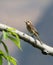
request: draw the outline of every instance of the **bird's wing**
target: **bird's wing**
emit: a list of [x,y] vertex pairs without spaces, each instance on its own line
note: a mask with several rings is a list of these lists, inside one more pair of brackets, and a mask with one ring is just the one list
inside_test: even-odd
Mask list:
[[32,26],[32,29],[35,35],[35,32],[38,36],[39,34],[36,28]]

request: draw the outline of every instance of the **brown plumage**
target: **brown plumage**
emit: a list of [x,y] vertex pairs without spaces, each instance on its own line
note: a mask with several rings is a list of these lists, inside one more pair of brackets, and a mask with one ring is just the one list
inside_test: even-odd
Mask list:
[[35,36],[36,36],[36,38],[40,41],[41,41],[39,37],[39,34],[36,28],[33,26],[31,21],[26,21],[25,24],[26,22],[26,27],[29,32]]

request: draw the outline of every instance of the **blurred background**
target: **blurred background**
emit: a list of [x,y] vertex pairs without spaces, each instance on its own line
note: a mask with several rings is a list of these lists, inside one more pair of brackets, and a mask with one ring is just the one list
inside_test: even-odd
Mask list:
[[[53,46],[53,21],[52,23],[53,19],[53,0],[0,0],[0,23],[7,24],[7,25],[15,28],[19,30],[28,34],[28,30],[27,32],[26,27],[24,21],[27,20],[31,20],[33,24],[38,30],[41,38],[43,42],[51,46]],[[21,42],[21,44],[23,51],[21,51],[18,49],[17,48],[9,39],[8,41],[7,39],[6,44],[8,47],[10,54],[11,55],[17,59],[18,60],[18,64],[21,65],[53,65],[53,57],[48,55],[46,56],[41,53],[41,51],[35,48],[34,48],[26,42],[22,40],[20,40]],[[7,64],[6,60],[3,65],[7,65]],[[1,45],[0,48],[1,49],[2,49]]]

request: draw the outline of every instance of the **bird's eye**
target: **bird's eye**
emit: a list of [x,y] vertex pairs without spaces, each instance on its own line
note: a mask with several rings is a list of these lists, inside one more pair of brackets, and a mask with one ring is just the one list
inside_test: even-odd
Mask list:
[[30,21],[27,22],[30,23]]

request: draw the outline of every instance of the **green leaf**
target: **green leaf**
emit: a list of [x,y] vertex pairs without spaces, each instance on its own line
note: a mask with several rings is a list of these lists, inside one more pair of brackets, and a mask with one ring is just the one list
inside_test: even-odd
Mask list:
[[18,48],[22,50],[21,48],[19,36],[14,32],[12,32],[16,29],[12,28],[11,28],[6,29],[10,32],[7,32],[3,31],[3,38],[6,39],[8,38],[12,40]]
[[[17,47],[22,50],[21,48],[21,45],[20,45],[20,39],[19,39],[19,36],[15,32],[16,30],[15,28],[8,28],[7,31],[10,31],[8,33],[10,33],[12,36],[11,36],[8,34],[8,38],[11,39],[16,44]],[[12,37],[13,36],[13,37]]]
[[18,39],[14,37],[10,36],[8,36],[9,39],[13,41],[18,48],[21,49],[19,38]]
[[3,55],[4,54],[3,51],[0,50],[0,55]]
[[17,40],[16,46],[21,49],[20,40],[18,35],[14,32],[11,33],[15,36],[16,42]]
[[[14,65],[17,65],[17,63],[16,59],[11,56],[7,55],[6,56],[4,52],[0,50],[0,55],[5,58],[8,62],[10,62]],[[2,62],[2,61],[1,60],[1,62]],[[11,63],[9,63],[9,64],[10,64]]]
[[8,65],[11,65],[9,61],[8,60]]
[[[8,62],[11,62],[13,65],[17,65],[17,63],[16,59],[11,56],[7,56]],[[9,63],[9,64],[10,64],[11,63]]]
[[3,62],[1,61],[3,60],[1,54],[0,57],[0,65],[2,65]]
[[11,32],[16,31],[16,29],[11,27],[12,28],[7,28],[7,31]]
[[7,34],[7,33],[8,32],[3,31],[3,37],[5,41],[8,37]]
[[2,50],[0,50],[0,55],[3,56],[6,60],[6,56]]
[[8,49],[6,45],[2,40],[1,42],[3,45],[7,54],[9,54]]

